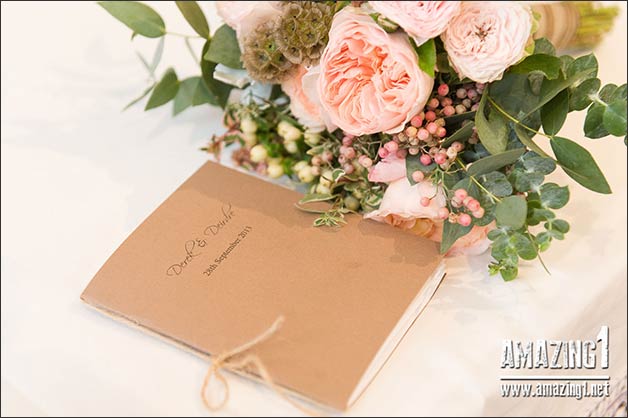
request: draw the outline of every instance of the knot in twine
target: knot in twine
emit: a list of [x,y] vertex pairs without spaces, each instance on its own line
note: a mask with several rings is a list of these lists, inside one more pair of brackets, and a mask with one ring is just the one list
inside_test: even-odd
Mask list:
[[[239,359],[235,359],[239,355],[245,353],[253,347],[265,341],[271,337],[280,329],[284,322],[284,317],[280,315],[268,329],[249,341],[231,350],[228,350],[218,355],[210,357],[210,365],[203,382],[201,393],[201,397],[204,404],[207,409],[213,412],[219,411],[228,403],[230,395],[230,388],[227,380],[221,370],[241,371],[248,366],[253,366],[264,383],[268,385],[271,389],[285,400],[301,411],[311,416],[320,416],[320,414],[313,410],[302,405],[289,397],[285,390],[275,384],[267,369],[259,357],[254,354],[247,354]],[[224,394],[221,400],[217,402],[213,402],[207,395],[209,383],[213,376],[220,383],[224,390]]]

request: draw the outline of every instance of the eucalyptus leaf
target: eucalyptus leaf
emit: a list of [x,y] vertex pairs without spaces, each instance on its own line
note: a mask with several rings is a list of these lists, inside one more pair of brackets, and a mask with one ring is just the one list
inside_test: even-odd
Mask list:
[[201,77],[197,76],[184,79],[180,83],[179,89],[174,99],[173,114],[176,115],[189,107],[207,103],[214,104],[216,103],[211,103],[211,97],[208,92],[207,88]]
[[559,209],[565,206],[569,200],[570,194],[567,186],[561,187],[554,183],[546,183],[541,186],[539,191],[541,200],[541,204],[546,208]]
[[589,68],[575,74],[566,78],[562,77],[552,80],[545,80],[542,85],[541,92],[538,103],[521,118],[521,121],[532,115],[536,111],[552,100],[555,97],[563,90],[573,85],[576,85],[589,78],[595,77],[598,68]]
[[569,99],[569,106],[570,110],[576,110],[578,111],[583,110],[590,105],[592,101],[591,97],[597,94],[600,88],[601,84],[600,80],[597,78],[592,78],[582,82],[580,85],[571,89],[571,93]]
[[[214,78],[214,71],[217,64],[213,62],[201,59],[200,62],[202,77],[209,90],[215,98],[215,103],[224,109],[227,105],[231,90],[233,89],[233,86],[222,82]],[[201,56],[205,56],[205,55],[209,49],[210,42],[209,40],[205,42]]]
[[131,29],[136,34],[151,38],[161,37],[166,33],[165,24],[160,15],[150,7],[142,3],[134,1],[102,1],[97,3],[114,17]]
[[212,39],[212,41],[207,52],[204,56],[204,59],[211,61],[215,63],[219,63],[231,68],[242,69],[241,54],[235,31],[230,27],[228,25],[224,24],[217,30]]
[[512,187],[505,174],[495,171],[479,176],[478,180],[482,185],[482,186],[495,196],[502,197],[511,195],[513,191]]
[[199,34],[202,38],[209,39],[210,33],[208,22],[202,10],[196,1],[174,1],[186,20],[198,35]]
[[560,131],[566,119],[569,109],[569,89],[563,90],[551,100],[541,108],[541,118],[543,125],[543,129],[547,135],[554,135]]
[[590,54],[579,57],[570,64],[567,69],[567,77],[569,78],[574,76],[585,71],[590,72],[589,76],[594,79],[597,75],[598,69],[598,62],[594,54],[590,52]]
[[626,135],[627,127],[627,101],[620,99],[615,101],[606,107],[603,117],[603,123],[606,130],[611,134],[615,136],[621,136]]
[[553,159],[540,156],[532,152],[528,152],[522,159],[524,168],[528,171],[539,173],[543,175],[547,175],[552,173],[556,168],[556,164]]
[[584,148],[578,144],[566,138],[558,137],[554,137],[550,143],[559,164],[567,174],[584,187],[596,192],[606,194],[610,194],[611,190],[604,176],[590,153]]
[[543,75],[548,79],[554,79],[559,76],[561,68],[561,62],[559,58],[546,54],[536,53],[527,57],[518,64],[510,68],[509,72],[516,74],[528,74],[539,73]]
[[585,136],[589,138],[594,139],[601,138],[610,134],[604,125],[603,120],[606,108],[603,104],[595,103],[591,105],[587,111],[583,128]]
[[484,93],[482,96],[475,118],[475,124],[480,140],[486,149],[492,154],[499,154],[506,150],[508,138],[508,127],[503,117],[496,111],[491,113],[489,118],[487,119],[485,115],[485,108],[488,94]]
[[148,68],[149,74],[153,75],[160,62],[163,55],[165,41],[165,37],[162,37],[159,41],[158,45],[155,51],[150,65]]
[[173,68],[169,68],[165,73],[161,80],[157,83],[144,109],[147,110],[158,107],[167,103],[175,97],[179,88],[179,81]]
[[525,148],[517,148],[483,158],[472,163],[467,169],[467,174],[470,176],[476,176],[494,171],[498,169],[502,168],[515,162],[526,152]]
[[511,245],[516,249],[517,253],[522,259],[527,260],[532,260],[536,258],[538,254],[536,246],[529,237],[523,234],[519,233],[514,233],[510,239]]
[[518,196],[509,196],[502,199],[496,206],[495,213],[497,224],[499,226],[506,226],[515,229],[519,229],[525,225],[527,214],[527,206],[525,198]]

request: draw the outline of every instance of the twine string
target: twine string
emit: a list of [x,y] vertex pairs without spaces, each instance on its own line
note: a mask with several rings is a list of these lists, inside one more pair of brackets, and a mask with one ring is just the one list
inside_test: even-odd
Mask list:
[[[318,412],[305,406],[291,398],[284,389],[275,384],[269,372],[259,357],[254,354],[248,354],[239,359],[235,359],[238,355],[243,354],[255,346],[267,340],[271,337],[280,329],[284,322],[284,317],[279,316],[270,327],[256,337],[237,347],[216,356],[210,357],[210,364],[202,385],[201,392],[201,397],[204,404],[207,409],[213,412],[219,411],[228,403],[230,395],[230,388],[227,380],[221,370],[241,371],[251,367],[255,369],[262,381],[281,397],[299,410],[311,416],[321,416]],[[213,376],[222,387],[224,395],[217,403],[208,396],[208,386]]]

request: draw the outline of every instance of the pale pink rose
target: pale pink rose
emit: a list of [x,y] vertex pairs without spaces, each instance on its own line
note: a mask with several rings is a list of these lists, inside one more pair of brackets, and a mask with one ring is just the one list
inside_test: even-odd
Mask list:
[[[446,255],[448,256],[471,255],[478,255],[484,253],[489,247],[491,242],[487,237],[489,231],[495,228],[495,224],[493,223],[486,226],[474,226],[469,233],[457,240],[448,251]],[[429,239],[438,242],[442,242],[443,222],[439,222],[435,224]]]
[[452,20],[447,29],[441,36],[451,64],[461,77],[467,77],[477,82],[490,82],[501,78],[506,69],[523,58],[526,53],[525,48],[531,34],[532,24],[532,17],[528,7],[516,2],[482,2],[470,1],[462,3],[460,13]]
[[326,129],[331,132],[336,129],[329,117],[322,109],[316,85],[320,71],[320,66],[313,67],[308,70],[305,66],[300,66],[296,74],[282,83],[282,90],[287,94],[290,99],[290,111],[296,117],[299,122],[311,132],[320,132]]
[[237,36],[240,42],[253,30],[260,24],[273,19],[282,13],[277,1],[215,1],[217,12],[224,22],[236,31]]
[[[406,229],[412,228],[415,224],[417,219],[423,218],[432,219],[438,219],[438,210],[446,205],[446,197],[442,187],[434,185],[430,180],[422,181],[412,186],[406,177],[405,160],[392,155],[374,165],[369,174],[369,180],[373,182],[384,182],[389,183],[379,208],[366,214],[365,218],[388,223]],[[427,197],[431,199],[429,206],[425,207],[420,204],[421,197]]]
[[406,173],[405,160],[397,157],[396,153],[392,153],[385,158],[381,160],[374,166],[370,170],[368,176],[369,182],[390,183],[400,179],[406,177]]
[[369,1],[369,3],[374,10],[397,24],[409,34],[419,46],[424,42],[441,34],[447,27],[452,18],[459,13],[460,5],[460,1]]
[[329,42],[322,55],[320,63],[321,73],[317,86],[323,108],[330,116],[333,123],[346,132],[355,135],[361,135],[381,132],[394,133],[401,131],[406,123],[424,107],[433,87],[433,80],[418,67],[418,58],[404,33],[388,34],[367,14],[354,7],[346,7],[334,16],[329,35]]

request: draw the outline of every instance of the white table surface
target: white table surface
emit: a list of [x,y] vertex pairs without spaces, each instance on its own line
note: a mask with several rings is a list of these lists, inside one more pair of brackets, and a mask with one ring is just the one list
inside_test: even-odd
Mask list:
[[[213,133],[221,133],[220,110],[199,106],[172,119],[169,106],[144,113],[140,105],[122,113],[121,108],[142,90],[147,75],[134,54],[134,47],[149,55],[157,41],[136,38],[131,44],[129,31],[93,3],[2,3],[1,10],[1,308],[2,414],[73,415],[207,415],[198,394],[207,365],[198,358],[92,311],[81,303],[78,296],[100,266],[127,235],[208,157],[198,150]],[[594,337],[602,324],[611,326],[611,376],[616,384],[626,377],[626,148],[621,139],[586,140],[581,133],[584,115],[570,115],[563,135],[586,144],[606,174],[615,194],[607,196],[588,192],[561,173],[553,174],[554,181],[570,185],[571,201],[559,214],[573,225],[566,242],[558,242],[543,256],[553,275],[547,276],[537,262],[523,264],[520,277],[510,284],[485,273],[489,255],[448,260],[448,275],[434,298],[383,369],[347,415],[570,414],[591,410],[592,400],[556,399],[501,399],[499,394],[500,354],[502,339],[588,339]],[[232,398],[222,415],[291,415],[299,412],[259,384],[231,376]],[[613,31],[597,50],[602,82],[626,83],[626,15],[624,10]],[[195,66],[181,39],[168,37],[160,73],[173,64],[182,76],[194,74]],[[173,3],[155,4],[170,30],[191,33]],[[203,4],[214,30],[218,21],[211,4]]]

